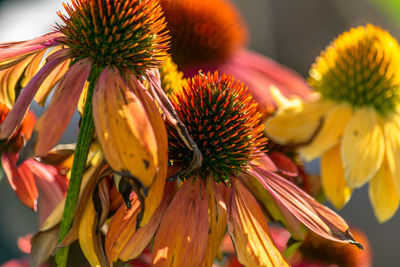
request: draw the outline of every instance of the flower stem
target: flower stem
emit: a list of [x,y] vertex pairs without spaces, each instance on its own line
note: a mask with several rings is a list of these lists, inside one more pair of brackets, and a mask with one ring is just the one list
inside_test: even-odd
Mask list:
[[[91,71],[88,81],[89,82],[81,124],[74,156],[68,190],[65,202],[65,206],[63,216],[60,227],[59,238],[59,243],[63,240],[71,228],[72,226],[78,200],[82,178],[86,163],[94,131],[94,123],[92,115],[92,102],[93,92],[98,78],[100,74],[100,70],[98,67],[94,66]],[[67,263],[69,249],[68,245],[58,250],[55,259],[58,267],[65,267]]]

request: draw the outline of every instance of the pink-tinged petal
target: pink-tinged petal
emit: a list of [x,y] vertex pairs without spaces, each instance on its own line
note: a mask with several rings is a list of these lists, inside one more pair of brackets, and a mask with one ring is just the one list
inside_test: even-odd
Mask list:
[[276,200],[286,207],[293,215],[307,227],[314,232],[324,238],[339,242],[359,245],[354,239],[349,230],[349,227],[345,221],[337,214],[330,209],[324,206],[315,200],[309,195],[287,180],[274,173],[256,166],[255,166],[250,171],[253,176],[274,196]]
[[164,216],[154,241],[153,252],[153,262],[154,266],[199,266],[205,253],[209,228],[208,215],[208,204],[206,190],[202,180],[199,177],[187,179],[180,188],[173,199]]
[[59,173],[59,171],[53,166],[41,163],[33,159],[30,159],[24,162],[29,168],[34,175],[35,180],[39,191],[39,203],[38,207],[39,213],[39,225],[43,224],[47,218],[61,201],[64,199],[68,186],[66,177]]
[[283,173],[281,174],[293,177],[298,176],[299,172],[297,167],[293,160],[291,159],[287,156],[282,153],[275,151],[272,152],[268,154],[268,155],[278,168],[278,172]]
[[246,84],[256,100],[259,104],[262,110],[267,111],[272,111],[276,108],[276,104],[271,95],[270,90],[271,86],[277,87],[283,95],[287,97],[295,95],[304,98],[311,94],[311,90],[307,85],[303,77],[294,71],[264,56],[246,49],[238,49],[234,54],[230,62],[218,68],[221,70],[233,75]]
[[31,250],[31,242],[32,234],[28,234],[24,236],[18,238],[17,243],[19,249],[23,252],[27,254],[29,254]]
[[34,53],[40,50],[48,48],[52,46],[58,45],[60,43],[56,40],[64,35],[58,32],[53,33],[47,34],[34,39],[23,42],[18,43],[9,45],[6,44],[0,45],[0,63],[6,60],[25,55]]
[[270,234],[266,220],[262,211],[254,197],[238,179],[234,178],[232,181],[232,190],[230,202],[228,209],[228,230],[234,244],[238,259],[241,264],[251,267],[262,266],[289,266],[284,258],[274,243]]
[[91,67],[91,62],[84,59],[74,64],[66,73],[61,80],[55,91],[50,104],[48,108],[45,112],[39,119],[36,124],[33,135],[33,143],[27,145],[24,149],[33,149],[33,155],[38,156],[45,156],[58,142],[62,136],[75,110],[84,85],[87,80],[88,79]]
[[18,155],[8,152],[3,152],[1,158],[2,167],[4,171],[11,186],[16,193],[21,202],[30,208],[36,210],[37,204],[38,190],[35,183],[33,174],[26,163],[24,163],[17,167],[17,161]]
[[261,166],[266,169],[271,171],[276,172],[278,171],[278,168],[269,156],[265,155],[263,155],[263,156],[252,161],[252,163],[256,165]]
[[69,49],[64,49],[57,52],[57,57],[51,61],[47,62],[35,76],[34,76],[23,90],[16,101],[12,109],[3,122],[0,126],[0,139],[5,139],[11,136],[12,134],[17,128],[21,123],[37,91],[45,79],[58,65],[69,57]]

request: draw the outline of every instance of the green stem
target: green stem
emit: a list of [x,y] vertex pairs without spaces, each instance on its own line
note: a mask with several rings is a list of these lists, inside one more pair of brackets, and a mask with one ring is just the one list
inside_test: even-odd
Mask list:
[[[60,227],[59,238],[59,243],[63,240],[71,228],[72,227],[80,190],[83,173],[85,168],[91,142],[94,131],[94,123],[92,115],[92,102],[93,92],[98,78],[100,74],[100,69],[93,67],[88,79],[89,85],[87,92],[83,115],[75,152],[68,190],[65,202],[65,206],[63,216]],[[55,259],[58,267],[65,267],[67,263],[69,249],[68,245],[58,250]]]

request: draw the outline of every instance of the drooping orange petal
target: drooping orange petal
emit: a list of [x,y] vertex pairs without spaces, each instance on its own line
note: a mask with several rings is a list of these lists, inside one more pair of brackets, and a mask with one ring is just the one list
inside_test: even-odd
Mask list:
[[199,177],[187,179],[180,188],[173,199],[165,214],[155,238],[153,249],[153,264],[156,266],[199,266],[205,253],[209,228],[208,215],[208,203],[206,190],[202,180]]
[[127,83],[146,108],[147,114],[154,131],[155,137],[157,141],[157,151],[158,167],[155,180],[144,199],[145,204],[144,207],[143,216],[140,222],[140,226],[144,226],[149,220],[155,210],[158,206],[161,200],[167,174],[168,164],[168,141],[166,129],[158,107],[146,92],[146,90],[140,82],[132,75],[127,78]]
[[105,68],[99,78],[93,97],[93,115],[97,136],[107,161],[113,170],[121,173],[125,176],[131,177],[142,184],[145,188],[149,188],[155,179],[158,165],[157,142],[153,128],[145,107],[126,85],[119,74],[118,70],[114,69]]
[[60,64],[69,57],[69,49],[64,49],[57,51],[54,55],[53,59],[47,62],[39,71],[29,82],[23,90],[17,99],[12,109],[3,122],[0,126],[0,139],[5,139],[9,137],[18,127],[21,123],[36,93],[40,86],[48,75]]
[[300,221],[307,227],[314,232],[324,238],[339,242],[359,245],[354,239],[349,231],[349,227],[345,221],[338,215],[330,209],[324,206],[315,200],[309,195],[287,180],[274,173],[256,166],[254,166],[250,173],[259,180],[262,185],[283,205]]
[[[126,236],[123,238],[129,239],[125,246],[123,248],[119,257],[124,263],[135,258],[139,256],[152,239],[168,206],[176,191],[176,184],[172,182],[168,182],[165,187],[163,198],[161,202],[148,223],[143,227],[141,227],[134,232],[131,236],[132,237]],[[119,228],[121,227],[119,223],[115,222],[114,226]]]
[[[33,137],[33,144],[28,143],[24,149],[33,149],[32,153],[36,156],[44,156],[57,144],[68,125],[69,122],[75,110],[83,87],[89,76],[91,65],[89,61],[84,59],[74,64],[63,77],[54,94],[51,102],[48,108],[38,121],[35,127]],[[30,152],[26,151],[28,156]]]
[[34,209],[36,212],[37,204],[38,190],[35,182],[33,174],[30,169],[28,165],[24,163],[17,167],[17,161],[18,155],[8,152],[2,152],[1,159],[2,167],[11,186],[16,193],[21,202],[30,208]]
[[266,220],[261,209],[253,196],[237,178],[232,179],[232,190],[230,204],[228,210],[228,227],[229,233],[235,246],[236,252],[240,263],[246,266],[252,267],[261,266],[289,266],[280,252],[274,243],[270,234]]
[[201,265],[205,267],[212,266],[213,262],[219,251],[220,246],[226,232],[227,220],[227,209],[226,204],[218,188],[212,179],[208,179],[206,186],[208,202],[209,220],[209,228],[206,249]]

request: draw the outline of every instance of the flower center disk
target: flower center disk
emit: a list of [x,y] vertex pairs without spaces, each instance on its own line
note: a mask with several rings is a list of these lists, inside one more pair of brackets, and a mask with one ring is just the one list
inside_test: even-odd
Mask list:
[[[198,146],[203,155],[203,164],[198,171],[204,179],[212,174],[216,181],[227,181],[230,176],[242,171],[248,162],[258,156],[267,142],[263,134],[263,126],[260,122],[261,115],[257,110],[257,105],[254,101],[244,85],[230,77],[223,75],[218,79],[218,73],[204,75],[197,75],[187,82],[181,91],[175,93],[171,100],[180,117],[187,127],[189,133]],[[170,146],[169,155],[173,163],[188,165],[191,160],[191,151],[187,149],[175,131],[169,128],[169,140]]]
[[336,39],[331,44],[320,56],[312,67],[308,81],[313,88],[321,93],[323,97],[339,102],[345,102],[356,108],[368,106],[374,108],[379,114],[384,115],[393,112],[400,99],[399,89],[400,79],[400,50],[397,41],[387,32],[377,27],[370,25],[364,27],[360,26],[342,34]]
[[137,74],[143,74],[144,69],[157,66],[161,64],[161,57],[165,54],[168,47],[167,42],[169,37],[162,31],[166,28],[161,8],[157,0],[129,0],[125,1],[109,0],[72,0],[72,5],[63,4],[68,16],[58,13],[65,24],[64,26],[57,25],[58,29],[67,37],[61,41],[70,47],[74,57],[78,60],[88,57],[92,59],[94,63],[100,66],[108,66],[113,65],[120,69],[127,68]]

